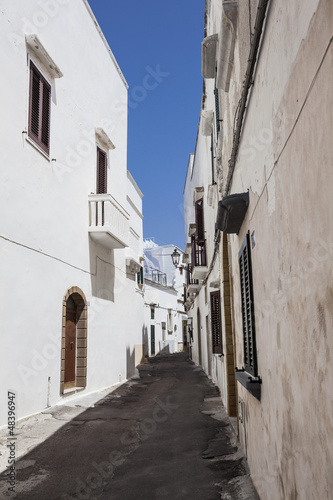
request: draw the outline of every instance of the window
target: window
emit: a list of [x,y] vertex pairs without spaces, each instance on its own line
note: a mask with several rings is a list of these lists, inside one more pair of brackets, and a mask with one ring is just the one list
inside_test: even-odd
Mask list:
[[142,287],[144,282],[143,273],[143,267],[141,267],[139,272],[137,274],[137,282],[139,287]]
[[204,224],[203,203],[203,198],[202,198],[195,202],[195,207],[196,227],[196,234],[198,241],[200,241],[204,240]]
[[97,148],[97,194],[100,194],[107,193],[107,155],[103,150],[98,147]]
[[29,105],[29,117],[28,134],[30,138],[48,154],[49,154],[50,144],[50,120],[51,98],[51,86],[42,75],[35,65],[30,60],[30,82]]
[[211,165],[212,181],[212,185],[216,184],[215,180],[214,163],[214,147],[213,132],[211,135]]
[[155,319],[155,307],[151,307],[150,309],[151,313],[151,319]]
[[200,266],[206,266],[206,247],[205,242],[204,219],[204,215],[203,198],[200,199],[195,202],[195,213],[196,229],[196,233],[191,235],[191,259],[193,267]]
[[250,246],[250,236],[249,232],[246,236],[239,253],[239,264],[240,274],[241,296],[242,316],[243,330],[244,356],[244,365],[245,371],[256,377],[257,375],[257,356],[256,349],[255,326],[253,292],[251,259]]
[[220,291],[210,292],[211,316],[211,323],[212,341],[213,353],[218,354],[223,354],[222,343],[222,339],[221,316],[221,310]]
[[220,117],[219,98],[219,91],[217,87],[216,86],[216,77],[215,79],[214,93],[215,97],[215,109],[216,127],[216,137],[218,137],[220,130]]
[[172,334],[173,330],[173,318],[172,309],[168,309],[167,325],[168,333],[168,334]]

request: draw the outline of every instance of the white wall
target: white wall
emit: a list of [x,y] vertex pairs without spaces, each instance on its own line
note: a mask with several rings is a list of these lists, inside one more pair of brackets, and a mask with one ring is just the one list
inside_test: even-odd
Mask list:
[[[315,498],[330,499],[332,487],[332,453],[331,438],[333,426],[331,408],[332,394],[332,337],[326,334],[332,327],[332,223],[333,219],[332,190],[332,31],[332,3],[326,0],[314,1],[279,2],[270,2],[257,66],[250,92],[231,189],[231,194],[249,191],[250,204],[239,235],[230,236],[233,291],[234,330],[236,339],[236,365],[243,366],[243,343],[238,253],[247,232],[255,233],[256,244],[252,250],[252,261],[258,368],[258,374],[262,379],[260,402],[242,386],[238,383],[238,395],[244,406],[244,420],[239,424],[241,442],[245,449],[254,482],[261,499],[301,498],[305,500]],[[224,188],[233,141],[234,122],[249,52],[249,20],[248,3],[238,3],[238,23],[233,70],[228,94],[220,91],[223,123],[223,140],[222,159]],[[210,27],[214,30],[218,24],[214,18],[214,8],[219,2],[212,2]],[[253,27],[258,2],[251,2]]]
[[[2,139],[0,200],[2,217],[0,225],[2,282],[1,297],[1,360],[2,399],[5,400],[7,390],[17,391],[18,419],[60,401],[60,376],[62,316],[62,299],[72,285],[81,288],[88,302],[87,392],[105,387],[125,379],[134,373],[133,352],[136,344],[142,344],[141,326],[142,302],[135,280],[128,278],[125,249],[108,250],[88,237],[88,194],[96,192],[96,127],[103,127],[116,147],[108,153],[108,190],[124,208],[128,209],[127,193],[132,187],[128,183],[126,165],[127,133],[127,85],[84,2],[80,0],[66,2],[55,0],[53,13],[42,8],[40,2],[19,0],[2,7],[0,57],[2,67],[6,68],[6,77],[1,80],[0,103],[3,118],[0,129]],[[27,138],[28,105],[29,83],[27,59],[30,55],[52,86],[52,96],[49,158],[45,157]],[[63,78],[53,79],[26,46],[24,35],[34,32],[63,73]],[[130,223],[141,239],[134,253],[142,255],[142,219],[132,211]],[[6,421],[6,412],[3,404],[0,425]],[[142,211],[140,196],[134,201]],[[133,315],[128,314],[129,303],[133,309]]]
[[[143,329],[147,354],[151,355],[151,325],[155,325],[155,354],[162,352],[177,352],[182,346],[183,339],[182,322],[188,317],[184,312],[184,307],[181,302],[183,299],[184,283],[186,279],[185,272],[175,268],[172,262],[171,255],[176,247],[181,256],[180,258],[179,267],[183,265],[182,261],[183,251],[173,245],[158,246],[152,242],[145,242],[144,247],[145,259],[148,264],[166,274],[167,281],[166,285],[162,285],[145,278],[144,291],[144,299],[145,303],[144,314],[144,322]],[[168,332],[168,312],[170,309],[172,313],[172,333]],[[155,318],[151,320],[151,305],[155,306]],[[163,340],[162,329],[162,322],[166,323],[165,337]]]
[[[188,235],[189,225],[195,222],[195,209],[193,201],[194,188],[203,187],[204,213],[204,220],[206,244],[207,266],[212,262],[214,250],[215,225],[217,213],[218,196],[219,196],[217,184],[213,185],[213,179],[216,184],[219,176],[216,167],[216,163],[214,159],[214,180],[212,174],[211,151],[211,137],[202,135],[202,113],[215,109],[213,89],[214,85],[210,80],[206,80],[206,90],[204,102],[201,107],[195,153],[190,155],[186,177],[184,191],[185,236],[187,243],[191,241]],[[200,289],[192,298],[192,303],[187,315],[193,319],[193,339],[191,343],[191,354],[194,362],[201,365],[206,372],[219,387],[223,402],[226,403],[227,388],[226,383],[226,362],[225,357],[213,354],[212,349],[210,305],[210,293],[215,291],[216,283],[222,285],[220,254],[216,259],[206,284],[202,286],[202,279],[200,283]],[[216,137],[215,122],[213,122],[214,138],[214,148],[217,143]],[[200,330],[198,327],[198,309],[200,313]],[[223,352],[226,352],[225,341],[223,336]],[[222,324],[224,319],[222,310]],[[200,345],[201,355],[198,353]],[[189,258],[191,264],[191,254]],[[198,337],[200,332],[200,340]]]

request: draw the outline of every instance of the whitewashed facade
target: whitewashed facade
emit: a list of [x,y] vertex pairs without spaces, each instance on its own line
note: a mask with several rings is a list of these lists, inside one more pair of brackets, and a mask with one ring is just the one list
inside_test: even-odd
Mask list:
[[[332,275],[333,208],[332,133],[333,17],[332,4],[329,0],[281,1],[253,0],[245,2],[206,0],[205,35],[202,48],[202,65],[204,87],[196,149],[190,158],[184,193],[186,232],[198,238],[198,227],[193,204],[200,196],[204,203],[204,234],[207,262],[194,264],[193,257],[188,259],[192,269],[191,279],[198,278],[200,283],[189,283],[188,313],[193,322],[193,357],[219,385],[223,401],[230,416],[237,415],[238,434],[246,454],[254,483],[262,500],[331,498],[333,485],[332,471],[333,455],[332,383],[333,322]],[[212,331],[212,304],[208,297],[214,290],[220,292],[220,332]],[[216,189],[215,214],[209,201],[211,189]],[[218,187],[210,188],[214,176]],[[195,272],[195,267],[202,267],[202,273]]]
[[[152,356],[158,354],[178,352],[188,348],[186,325],[187,316],[184,310],[184,296],[185,274],[182,261],[183,251],[173,245],[158,246],[149,239],[144,244],[144,310],[143,341],[145,348],[145,355]],[[173,266],[171,255],[176,247],[180,255],[180,261],[177,269]]]
[[[0,104],[3,119],[1,125],[1,220],[0,224],[1,268],[1,400],[5,402],[8,389],[17,393],[17,419],[38,412],[80,392],[88,393],[125,380],[135,373],[135,367],[142,357],[142,338],[143,296],[136,279],[142,256],[142,195],[126,166],[127,134],[127,84],[87,2],[82,0],[44,2],[18,0],[2,3],[0,61],[5,70],[1,79]],[[5,424],[7,415],[5,404],[1,404],[0,426]]]

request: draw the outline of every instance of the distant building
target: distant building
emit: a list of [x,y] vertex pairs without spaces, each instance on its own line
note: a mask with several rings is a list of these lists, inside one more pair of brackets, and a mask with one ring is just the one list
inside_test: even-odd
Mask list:
[[[151,356],[162,353],[172,353],[187,349],[186,314],[184,310],[184,283],[185,275],[182,260],[183,251],[173,245],[158,246],[152,240],[144,240],[144,320],[143,333],[145,349],[145,354]],[[181,256],[178,269],[173,265],[171,255],[176,247]]]
[[[110,386],[132,376],[143,355],[142,335],[143,295],[135,277],[143,259],[142,236],[142,194],[126,167],[127,147],[127,84],[87,2],[83,0],[45,2],[18,0],[3,3],[0,20],[1,32],[1,64],[5,71],[0,91],[2,123],[1,167],[1,284],[1,373],[2,401],[6,401],[7,390],[15,391],[17,399],[17,418],[24,417],[61,402],[81,391],[86,393]],[[7,423],[6,404],[1,404],[0,425]]]
[[184,192],[185,224],[187,242],[184,259],[188,263],[187,306],[193,333],[191,345],[192,357],[219,386],[224,404],[230,417],[237,417],[238,435],[245,450],[252,476],[261,500],[281,499],[328,499],[332,498],[333,428],[332,409],[333,393],[333,294],[332,290],[333,266],[333,152],[332,148],[333,70],[332,54],[333,17],[332,2],[328,0],[296,0],[292,2],[259,0],[245,2],[206,0],[205,34],[202,46],[202,71],[204,82],[196,147],[189,160]]

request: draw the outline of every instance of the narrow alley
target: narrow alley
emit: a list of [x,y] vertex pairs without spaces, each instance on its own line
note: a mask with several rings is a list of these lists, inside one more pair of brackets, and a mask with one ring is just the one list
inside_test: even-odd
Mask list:
[[[63,427],[17,462],[15,497],[24,500],[98,500],[148,500],[172,498],[177,499],[231,499],[254,500],[258,498],[251,481],[245,457],[237,441],[235,433],[222,405],[218,390],[205,375],[202,369],[189,360],[187,352],[172,355],[158,356],[139,366],[140,376],[122,385],[82,413],[66,423]],[[4,471],[0,477],[0,498],[13,498],[13,494],[7,491],[8,477]],[[61,418],[73,409],[69,407],[59,406],[49,410],[54,419]],[[31,432],[38,432],[38,425]]]

